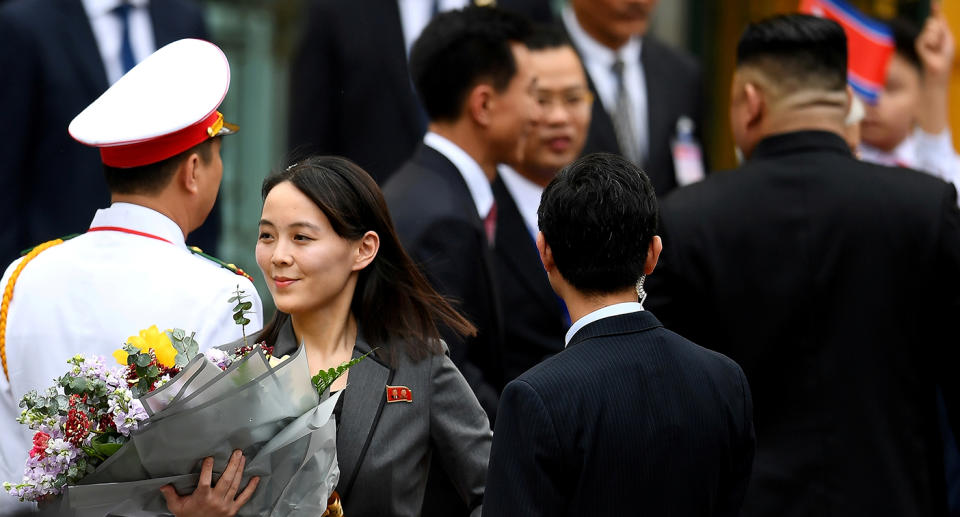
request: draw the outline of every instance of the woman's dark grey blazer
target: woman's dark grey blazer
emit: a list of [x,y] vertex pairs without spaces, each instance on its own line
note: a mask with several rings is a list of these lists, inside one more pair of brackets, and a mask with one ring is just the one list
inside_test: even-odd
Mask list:
[[[347,388],[343,392],[343,405],[337,433],[337,454],[341,473],[337,491],[341,495],[345,516],[412,517],[420,515],[431,461],[439,460],[474,517],[480,516],[492,435],[487,417],[469,386],[446,353],[414,362],[398,347],[395,368],[373,355],[350,369]],[[289,321],[282,329],[275,345],[274,355],[280,357],[294,352],[298,344]],[[407,388],[412,394],[412,401],[388,402],[388,386]],[[358,357],[370,351],[371,346],[358,336],[353,355]]]

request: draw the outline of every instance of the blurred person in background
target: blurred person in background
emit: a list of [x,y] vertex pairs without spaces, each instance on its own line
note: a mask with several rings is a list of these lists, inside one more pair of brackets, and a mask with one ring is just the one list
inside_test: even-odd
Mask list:
[[585,65],[591,88],[597,100],[593,106],[591,126],[584,153],[601,151],[620,154],[642,167],[651,179],[658,196],[665,196],[671,189],[703,179],[705,167],[700,143],[703,126],[703,89],[699,65],[691,56],[671,48],[648,34],[650,20],[658,0],[570,0],[562,12],[562,23]]
[[[0,6],[0,66],[5,78],[0,83],[0,118],[5,128],[0,144],[0,217],[6,222],[0,234],[0,262],[9,263],[25,249],[43,241],[84,231],[90,213],[109,204],[108,192],[97,151],[74,141],[65,130],[70,121],[127,71],[162,46],[181,38],[208,38],[202,10],[196,2],[185,0],[10,0]],[[191,243],[214,255],[221,222],[217,205],[204,225],[191,234]]]
[[[313,0],[309,5],[301,40],[291,66],[289,128],[289,148],[294,157],[312,154],[327,154],[344,156],[356,162],[368,171],[381,186],[414,153],[427,128],[428,118],[412,87],[408,58],[414,42],[431,19],[440,13],[473,5],[483,6],[493,3],[487,0]],[[525,15],[537,21],[548,21],[552,16],[549,0],[501,0],[495,3],[501,8]]]
[[948,120],[949,83],[955,51],[955,42],[946,20],[939,8],[939,4],[934,4],[933,14],[927,19],[921,33],[912,22],[902,19],[894,19],[890,24],[894,37],[896,49],[888,64],[886,82],[876,105],[868,105],[862,127],[861,158],[867,161],[887,165],[898,165],[923,171],[960,186],[960,159],[953,146]]
[[580,59],[569,41],[559,28],[543,25],[528,41],[531,63],[537,78],[536,98],[541,108],[541,117],[536,127],[527,138],[522,160],[511,165],[501,164],[492,188],[497,205],[497,229],[494,253],[500,299],[505,312],[503,362],[505,380],[509,381],[563,347],[563,337],[570,324],[565,305],[552,290],[535,246],[535,238],[538,231],[537,212],[543,190],[559,171],[579,156],[585,143],[590,123],[592,96]]
[[937,385],[941,387],[953,423],[957,422],[960,385],[953,369],[959,358],[954,317],[960,308],[960,218],[954,186],[926,174],[856,160],[843,137],[852,92],[847,85],[847,38],[837,22],[804,15],[787,15],[749,25],[740,40],[731,93],[731,119],[734,138],[747,160],[736,170],[714,173],[701,183],[677,190],[663,201],[661,235],[664,247],[657,273],[648,280],[649,306],[667,327],[738,362],[746,374],[753,396],[758,449],[743,514],[753,516],[944,515],[946,508],[942,443],[937,418]]
[[[499,163],[518,161],[528,134],[539,120],[538,107],[534,97],[536,82],[525,42],[533,30],[525,18],[496,8],[469,7],[436,15],[413,46],[410,59],[411,77],[431,123],[414,156],[389,179],[383,190],[400,239],[436,290],[455,301],[458,309],[477,327],[477,335],[465,338],[445,327],[440,329],[452,357],[493,422],[503,381],[503,312],[497,292],[493,255],[497,223],[497,207],[491,185]],[[451,497],[452,489],[447,478],[456,474],[433,468],[424,503],[423,515],[451,516],[464,513],[459,497]]]

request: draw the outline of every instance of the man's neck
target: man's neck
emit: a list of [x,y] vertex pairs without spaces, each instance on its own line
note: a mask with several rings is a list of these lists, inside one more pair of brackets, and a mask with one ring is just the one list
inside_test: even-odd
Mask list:
[[[577,23],[589,37],[598,43],[606,47],[615,52],[617,51],[630,41],[630,38],[620,38],[613,34],[602,30],[601,28],[591,24],[589,20],[589,16],[583,16],[582,11],[591,7],[572,3],[571,6],[576,19]],[[587,20],[586,24],[583,20]]]
[[634,302],[638,301],[636,290],[632,287],[618,292],[598,295],[590,295],[582,293],[571,286],[567,286],[562,295],[570,315],[571,321],[575,322],[589,314],[605,307],[621,303]]
[[493,181],[496,177],[497,160],[493,156],[484,140],[477,135],[476,129],[462,119],[451,123],[431,122],[427,130],[445,138],[459,147],[471,157],[480,166],[488,180]]
[[176,223],[183,233],[185,240],[190,231],[191,225],[186,212],[181,204],[180,209],[172,209],[176,204],[167,202],[163,199],[159,197],[149,196],[138,194],[121,194],[113,193],[111,196],[111,203],[127,203],[144,207],[155,211],[165,216]]

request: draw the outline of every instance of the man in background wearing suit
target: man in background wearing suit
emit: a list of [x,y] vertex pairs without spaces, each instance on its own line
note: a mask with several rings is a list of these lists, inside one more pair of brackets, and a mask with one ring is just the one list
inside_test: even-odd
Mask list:
[[771,19],[749,26],[739,41],[730,108],[735,141],[747,159],[739,169],[713,174],[701,183],[676,191],[664,201],[662,233],[665,248],[661,270],[650,282],[651,306],[669,327],[737,361],[743,367],[754,393],[758,446],[753,478],[744,503],[745,516],[944,515],[946,506],[942,445],[938,430],[936,388],[940,382],[953,425],[957,430],[956,315],[960,309],[960,218],[953,186],[923,173],[857,161],[842,138],[850,97],[846,72],[846,37],[838,23],[799,14]]
[[493,421],[499,393],[503,386],[500,356],[502,344],[502,316],[490,259],[496,231],[496,206],[491,187],[498,163],[517,160],[526,136],[536,121],[538,108],[533,97],[535,83],[525,42],[532,30],[530,24],[522,18],[494,8],[470,7],[438,15],[426,28],[411,52],[411,69],[414,83],[431,121],[429,129],[415,155],[385,184],[384,193],[403,245],[420,264],[437,291],[459,302],[459,308],[478,329],[476,337],[461,339],[455,333],[443,331],[453,359],[470,384]]
[[491,454],[484,503],[484,516],[672,515],[737,516],[750,475],[754,446],[751,397],[744,373],[732,360],[703,348],[666,329],[643,306],[642,279],[654,271],[662,245],[656,233],[658,209],[652,183],[638,167],[620,156],[602,153],[585,156],[564,169],[545,190],[539,212],[537,246],[552,286],[566,303],[574,323],[566,335],[566,349],[529,370],[506,386],[502,396]]
[[[89,214],[110,204],[98,152],[72,140],[65,129],[70,121],[130,68],[169,42],[188,37],[206,39],[207,33],[200,7],[190,0],[13,0],[0,7],[0,66],[5,78],[0,83],[0,117],[5,129],[0,144],[0,218],[5,222],[0,233],[0,263],[10,263],[26,248],[54,238],[85,231]],[[192,243],[213,254],[219,232],[219,218],[216,206],[204,226],[191,234]]]
[[[427,118],[413,89],[408,69],[408,57],[413,43],[430,20],[439,13],[472,5],[488,5],[490,0],[312,0],[301,40],[292,65],[289,126],[289,147],[295,158],[301,155],[328,154],[345,156],[361,166],[382,185],[413,153],[425,133]],[[498,6],[527,16],[538,21],[548,21],[552,17],[548,0],[499,0]]]
[[699,67],[692,57],[672,49],[646,33],[658,0],[571,0],[562,12],[562,22],[584,62],[592,89],[598,101],[594,103],[591,128],[584,153],[603,151],[619,154],[642,166],[652,181],[658,196],[663,196],[679,185],[689,184],[702,178],[704,169],[699,145],[702,122],[702,87]]
[[511,166],[503,164],[498,168],[499,175],[492,186],[498,208],[496,242],[494,252],[499,295],[505,312],[503,362],[505,381],[511,380],[550,355],[562,350],[564,334],[571,323],[566,308],[551,288],[535,246],[535,239],[538,231],[537,212],[543,190],[559,171],[579,156],[583,148],[589,127],[592,96],[579,57],[560,29],[554,27],[541,27],[528,41],[532,66],[537,77],[536,97],[541,109],[541,119],[526,140],[526,147],[521,161]]
[[[464,339],[447,329],[440,329],[453,359],[493,422],[502,385],[503,316],[496,290],[491,246],[495,243],[497,210],[491,186],[498,163],[517,160],[525,138],[539,115],[533,92],[535,85],[525,41],[533,30],[528,21],[495,8],[470,7],[437,15],[425,29],[411,51],[410,68],[414,84],[430,120],[429,130],[412,158],[390,178],[383,189],[399,238],[439,293],[459,302],[458,309],[477,326],[478,335]],[[446,517],[469,514],[436,462],[431,472],[422,515]]]

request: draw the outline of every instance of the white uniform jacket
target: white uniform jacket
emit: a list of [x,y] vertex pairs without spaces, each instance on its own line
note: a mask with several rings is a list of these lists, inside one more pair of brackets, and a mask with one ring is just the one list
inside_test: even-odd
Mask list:
[[[241,338],[241,329],[232,319],[234,303],[227,302],[239,285],[253,304],[247,335],[262,328],[262,303],[250,280],[188,250],[180,227],[172,219],[145,207],[121,202],[96,212],[90,231],[42,252],[25,266],[16,283],[8,314],[6,340],[9,381],[0,373],[0,457],[0,481],[20,481],[31,442],[31,433],[15,421],[20,412],[18,401],[28,390],[45,389],[69,368],[65,361],[77,353],[102,355],[112,362],[111,354],[131,336],[154,324],[161,330],[177,327],[194,332],[202,350]],[[5,287],[20,258],[8,267],[0,285]]]

